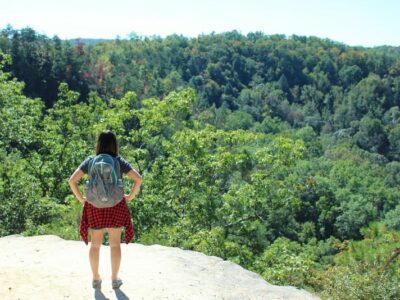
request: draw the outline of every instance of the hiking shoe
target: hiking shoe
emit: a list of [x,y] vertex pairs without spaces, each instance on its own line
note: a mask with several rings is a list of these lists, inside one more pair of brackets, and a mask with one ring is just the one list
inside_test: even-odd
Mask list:
[[92,287],[95,289],[101,289],[101,285],[102,281],[101,279],[99,280],[92,280]]
[[112,280],[112,288],[114,289],[118,289],[123,283],[121,279],[116,279],[118,280]]

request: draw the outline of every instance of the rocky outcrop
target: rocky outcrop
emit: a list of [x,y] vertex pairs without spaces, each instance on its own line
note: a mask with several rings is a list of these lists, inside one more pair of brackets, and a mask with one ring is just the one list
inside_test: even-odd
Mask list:
[[81,300],[94,299],[169,299],[173,300],[204,299],[320,299],[305,291],[294,287],[272,285],[265,281],[262,277],[235,264],[213,256],[208,256],[198,252],[157,245],[147,246],[135,243],[127,244],[121,244],[122,252],[122,260],[119,274],[124,283],[119,290],[112,290],[111,285],[110,250],[108,246],[102,246],[100,252],[100,271],[103,281],[101,290],[94,290],[91,286],[91,275],[89,259],[89,247],[81,241],[75,241],[65,240],[53,235],[26,237],[19,235],[12,235],[0,238],[0,299],[21,300],[30,299],[50,300],[64,299]]

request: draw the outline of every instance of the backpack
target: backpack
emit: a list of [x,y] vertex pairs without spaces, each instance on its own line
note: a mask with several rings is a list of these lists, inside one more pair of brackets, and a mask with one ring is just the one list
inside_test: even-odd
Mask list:
[[124,185],[121,177],[120,179],[120,166],[117,159],[108,154],[98,154],[89,162],[88,171],[89,179],[85,186],[86,198],[88,202],[98,208],[112,207],[119,203],[124,198]]

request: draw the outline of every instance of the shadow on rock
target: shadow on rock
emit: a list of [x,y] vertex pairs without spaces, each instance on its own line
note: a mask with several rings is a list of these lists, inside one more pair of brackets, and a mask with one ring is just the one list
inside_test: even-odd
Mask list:
[[115,293],[118,300],[129,300],[129,298],[124,292],[119,289],[115,289]]
[[100,289],[95,289],[95,294],[94,296],[95,300],[108,300],[110,299],[105,297],[105,296]]

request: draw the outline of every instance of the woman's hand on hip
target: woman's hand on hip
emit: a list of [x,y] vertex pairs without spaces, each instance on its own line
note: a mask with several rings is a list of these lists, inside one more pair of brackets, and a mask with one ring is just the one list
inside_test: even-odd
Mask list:
[[125,201],[128,202],[132,201],[135,197],[136,196],[130,196],[126,194],[123,196],[125,197]]

